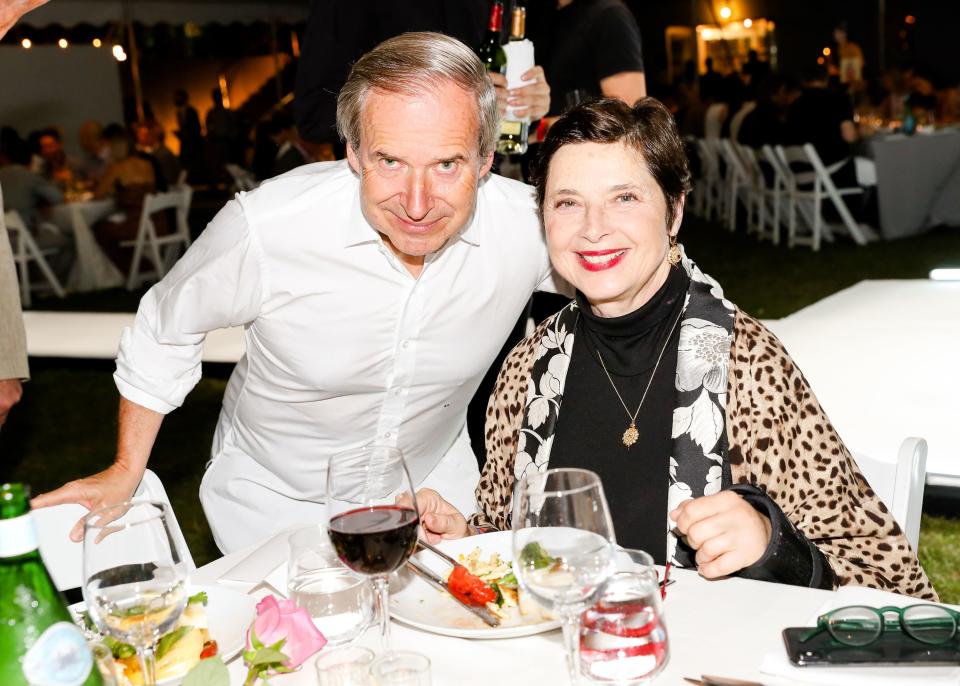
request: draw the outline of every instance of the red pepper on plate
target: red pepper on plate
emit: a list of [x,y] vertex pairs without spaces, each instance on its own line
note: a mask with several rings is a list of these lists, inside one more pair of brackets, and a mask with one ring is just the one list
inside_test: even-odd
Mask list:
[[488,584],[478,577],[472,574],[464,566],[456,565],[448,578],[447,582],[450,593],[466,604],[476,606],[484,606],[489,602],[495,601],[497,596],[495,591]]

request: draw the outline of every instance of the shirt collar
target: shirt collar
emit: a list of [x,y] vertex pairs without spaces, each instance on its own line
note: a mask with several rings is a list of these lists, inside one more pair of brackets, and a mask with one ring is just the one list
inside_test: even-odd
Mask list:
[[[343,246],[348,247],[381,241],[382,239],[378,231],[370,225],[363,213],[360,195],[360,179],[354,174],[356,181],[356,187],[349,216],[343,231]],[[478,192],[473,214],[466,226],[460,230],[454,240],[459,239],[472,246],[480,246],[480,232],[477,225],[480,221],[481,204]]]

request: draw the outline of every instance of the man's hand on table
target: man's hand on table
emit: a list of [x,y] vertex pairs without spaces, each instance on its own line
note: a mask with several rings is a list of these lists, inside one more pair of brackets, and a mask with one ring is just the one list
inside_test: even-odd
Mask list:
[[488,74],[495,86],[499,111],[502,117],[508,105],[515,108],[514,112],[519,118],[528,116],[533,120],[538,120],[545,116],[549,110],[550,104],[550,90],[542,66],[535,66],[522,75],[521,80],[534,82],[520,88],[508,90],[506,77],[502,74],[494,72]]
[[423,535],[428,543],[434,544],[442,540],[455,539],[470,535],[470,531],[464,515],[432,489],[425,488],[417,491],[416,496]]
[[[69,503],[79,503],[90,511],[130,499],[133,495],[143,475],[133,473],[119,463],[115,463],[105,470],[94,475],[69,482],[57,489],[37,496],[31,500],[31,507],[40,508]],[[80,542],[83,537],[83,520],[81,518],[70,532],[70,539]]]
[[684,535],[688,544],[697,551],[696,558],[699,574],[709,579],[727,576],[753,564],[762,557],[770,541],[771,527],[769,519],[760,513],[740,495],[731,491],[722,492],[685,501],[667,515],[676,523],[677,534]]
[[0,428],[4,424],[11,409],[22,398],[22,386],[19,379],[4,379],[0,381]]

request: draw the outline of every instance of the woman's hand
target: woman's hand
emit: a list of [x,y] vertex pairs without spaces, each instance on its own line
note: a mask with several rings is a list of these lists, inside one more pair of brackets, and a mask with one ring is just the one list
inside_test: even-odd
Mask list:
[[506,76],[492,71],[489,75],[495,86],[499,110],[501,116],[505,115],[507,104],[514,109],[514,114],[520,118],[529,116],[533,120],[541,119],[548,113],[550,105],[550,87],[546,80],[543,68],[539,65],[533,67],[522,75],[522,80],[526,82],[533,82],[522,87],[508,90]]
[[696,557],[699,573],[706,578],[715,578],[727,576],[751,565],[761,558],[770,542],[771,526],[769,519],[757,511],[737,493],[730,491],[722,491],[716,494],[685,501],[668,514],[670,519],[676,522],[676,532],[685,537],[687,543],[697,551]]
[[432,489],[425,488],[419,490],[416,495],[423,535],[427,542],[434,544],[442,540],[456,539],[468,536],[470,532],[464,515]]

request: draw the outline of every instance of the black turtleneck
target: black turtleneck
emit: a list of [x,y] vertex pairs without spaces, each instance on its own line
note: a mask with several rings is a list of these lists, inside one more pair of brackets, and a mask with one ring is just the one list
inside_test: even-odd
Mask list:
[[[671,268],[664,284],[647,303],[627,315],[607,319],[594,314],[583,293],[577,292],[579,316],[549,467],[579,467],[595,471],[603,482],[619,545],[646,550],[660,564],[664,563],[666,551],[668,483],[672,414],[676,399],[674,383],[680,327],[674,325],[683,308],[690,279],[681,268]],[[631,414],[635,412],[649,381],[651,385],[635,422],[641,438],[628,451],[621,438],[631,421],[601,365],[601,359]],[[654,375],[654,368],[662,349],[664,353]]]

